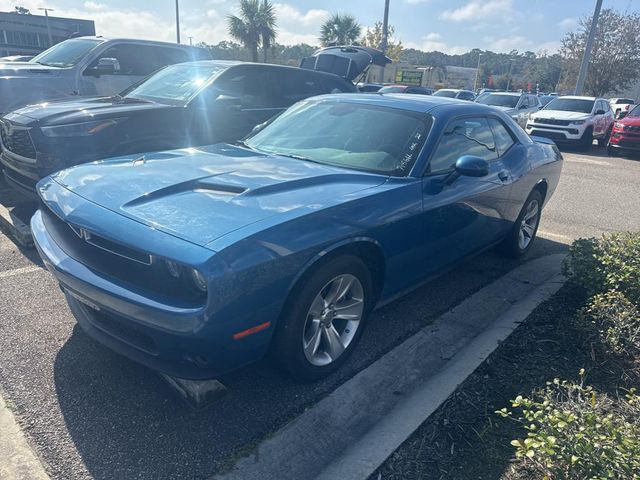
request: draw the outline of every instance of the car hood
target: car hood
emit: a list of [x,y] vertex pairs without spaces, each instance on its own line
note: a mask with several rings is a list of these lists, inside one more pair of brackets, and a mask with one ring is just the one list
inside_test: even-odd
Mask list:
[[312,56],[304,58],[301,63],[300,67],[308,69],[332,73],[353,82],[359,76],[371,65],[375,65],[384,66],[393,61],[378,50],[373,48],[356,46],[334,46],[321,49],[315,52]]
[[31,124],[37,123],[41,126],[47,126],[86,122],[98,120],[105,117],[127,117],[136,112],[172,108],[176,107],[149,102],[139,103],[123,103],[116,100],[117,97],[89,97],[79,99],[48,102],[30,105],[19,109],[5,116],[9,120],[16,118],[18,123],[24,123],[25,118],[32,120]]
[[[223,144],[200,149],[185,149],[134,156],[81,165],[53,174],[53,180],[87,200],[146,225],[196,244],[203,246],[233,231],[268,218],[311,205],[316,210],[346,195],[382,184],[388,177],[357,172],[274,155],[266,155],[250,150]],[[46,180],[39,185],[46,189]]]
[[51,76],[58,75],[61,70],[60,68],[41,65],[37,63],[29,62],[4,62],[0,64],[0,77],[11,77],[40,76]]
[[551,110],[543,109],[536,113],[535,118],[546,118],[550,119],[571,120],[585,120],[590,118],[591,115],[580,112],[563,111]]
[[627,116],[617,122],[624,124],[622,125],[627,125],[640,126],[640,116]]
[[515,108],[504,106],[491,106],[504,112],[509,115],[512,115],[518,112],[517,111]]

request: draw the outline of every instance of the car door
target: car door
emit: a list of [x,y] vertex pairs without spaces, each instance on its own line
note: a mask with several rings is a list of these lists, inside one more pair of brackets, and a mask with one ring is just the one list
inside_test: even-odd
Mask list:
[[[497,148],[492,129],[487,116],[473,116],[453,119],[446,126],[430,159],[427,172],[423,180],[424,236],[426,243],[432,246],[427,263],[435,269],[441,268],[464,256],[489,246],[504,235],[509,225],[505,218],[505,213],[511,192],[512,176]],[[444,181],[453,171],[456,160],[464,155],[474,155],[489,161],[489,172],[487,176],[478,178],[460,177],[448,185]]]

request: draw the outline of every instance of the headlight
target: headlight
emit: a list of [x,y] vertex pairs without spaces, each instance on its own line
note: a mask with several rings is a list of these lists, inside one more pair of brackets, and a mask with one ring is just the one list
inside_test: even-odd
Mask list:
[[48,137],[66,137],[89,136],[96,134],[103,130],[114,126],[124,119],[111,119],[107,120],[103,120],[55,126],[45,127],[41,127],[41,130],[44,135]]
[[190,273],[192,281],[196,288],[202,292],[207,292],[207,283],[206,279],[203,274],[196,269],[191,269]]
[[165,268],[171,277],[182,280],[190,284],[198,290],[202,292],[206,292],[208,287],[206,277],[201,272],[194,268],[182,265],[176,262],[169,260],[164,260],[164,264]]
[[587,121],[585,120],[575,120],[570,122],[570,125],[581,125],[585,123]]
[[623,129],[624,128],[624,124],[623,124],[619,122],[615,122],[614,127],[619,129]]

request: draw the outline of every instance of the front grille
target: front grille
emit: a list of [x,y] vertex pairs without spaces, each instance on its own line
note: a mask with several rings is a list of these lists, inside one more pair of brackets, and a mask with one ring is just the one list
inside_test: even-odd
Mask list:
[[0,134],[4,148],[18,156],[36,159],[36,150],[28,130],[27,128],[14,126],[10,122],[3,120],[0,126]]
[[624,132],[636,133],[640,133],[640,125],[625,125],[623,129]]
[[68,255],[100,275],[114,280],[132,291],[144,296],[162,296],[165,302],[176,306],[189,308],[202,306],[207,296],[192,288],[187,282],[171,277],[162,262],[152,261],[150,255],[77,228],[62,220],[41,201],[40,208],[46,229],[55,241]]
[[531,133],[531,135],[535,136],[539,136],[552,139],[553,140],[567,140],[567,137],[563,134],[559,132],[542,131],[534,129]]
[[536,118],[533,122],[537,124],[554,125],[566,126],[570,125],[570,121],[566,120],[554,119],[541,118]]

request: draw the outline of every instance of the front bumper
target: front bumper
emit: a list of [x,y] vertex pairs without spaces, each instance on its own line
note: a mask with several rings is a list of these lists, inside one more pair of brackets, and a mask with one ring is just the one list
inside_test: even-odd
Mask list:
[[64,251],[47,231],[42,212],[38,210],[30,222],[34,243],[48,270],[55,276],[67,298],[70,308],[79,324],[88,335],[118,353],[150,368],[176,377],[192,379],[208,379],[256,360],[265,354],[268,344],[264,336],[256,335],[246,341],[233,341],[233,334],[240,329],[233,321],[224,322],[216,318],[206,307],[188,308],[165,304],[140,294],[112,279],[106,278],[77,261]]
[[636,134],[627,134],[619,132],[614,131],[611,136],[609,140],[608,146],[614,148],[627,151],[640,152],[640,132]]
[[589,125],[585,124],[580,125],[558,126],[528,122],[525,129],[527,134],[535,136],[539,136],[551,139],[558,143],[576,143],[582,141],[585,132]]

